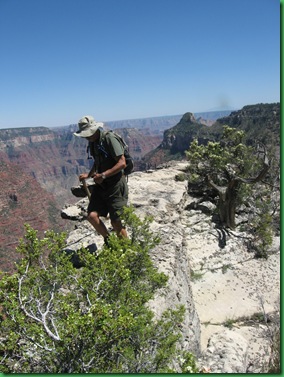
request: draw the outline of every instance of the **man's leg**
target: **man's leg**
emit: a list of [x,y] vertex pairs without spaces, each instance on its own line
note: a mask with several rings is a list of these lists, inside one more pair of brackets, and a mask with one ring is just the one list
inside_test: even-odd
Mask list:
[[109,233],[105,225],[101,220],[98,214],[98,213],[93,211],[89,213],[87,218],[90,223],[91,223],[98,233],[104,237],[105,240],[109,235]]
[[120,219],[116,219],[118,220],[111,220],[111,223],[118,237],[123,237],[127,238],[127,233],[126,229],[122,226],[122,223]]

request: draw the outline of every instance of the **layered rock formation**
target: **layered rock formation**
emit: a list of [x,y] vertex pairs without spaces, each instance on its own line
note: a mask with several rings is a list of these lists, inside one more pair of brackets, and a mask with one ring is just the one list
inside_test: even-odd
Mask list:
[[[140,119],[133,119],[113,121],[107,122],[108,126],[113,129],[131,128],[135,128],[144,131],[148,129],[153,133],[162,134],[166,130],[171,128],[179,122],[183,115],[183,114],[179,115],[165,116],[146,118]],[[232,110],[221,110],[219,111],[212,111],[208,112],[194,113],[195,117],[199,123],[210,126],[218,119],[222,117],[228,116]]]
[[[277,315],[277,306],[279,302],[280,284],[280,275],[279,268],[280,258],[279,239],[276,237],[268,259],[255,259],[245,243],[246,234],[240,231],[230,232],[221,231],[211,220],[215,207],[209,202],[193,206],[195,199],[187,194],[187,184],[174,179],[185,167],[187,162],[170,162],[159,170],[133,173],[129,178],[130,202],[135,208],[135,212],[141,217],[153,215],[152,231],[160,235],[161,242],[152,252],[153,261],[158,268],[169,276],[168,287],[150,303],[157,316],[166,308],[182,304],[186,306],[186,315],[182,328],[183,339],[182,348],[190,350],[197,355],[200,368],[216,373],[240,373],[261,371],[261,363],[266,362],[270,351],[269,335],[269,325]],[[83,197],[75,206],[66,206],[62,211],[62,216],[74,222],[74,229],[67,240],[69,250],[76,250],[82,246],[99,250],[102,246],[102,239],[85,220],[87,199]],[[266,321],[259,321],[260,315],[265,316]]]
[[24,223],[30,224],[34,229],[38,230],[40,236],[43,232],[49,229],[65,229],[66,223],[61,219],[59,207],[53,195],[45,191],[39,184],[36,179],[25,173],[21,167],[10,162],[5,154],[0,152],[0,253],[0,265],[2,271],[10,272],[14,270],[14,264],[20,257],[15,250],[20,238],[24,236],[25,232]]
[[232,112],[229,116],[224,116],[216,120],[213,124],[208,121],[203,122],[190,112],[184,114],[178,123],[164,132],[163,141],[155,150],[145,155],[144,159],[147,164],[153,165],[157,165],[165,161],[169,161],[175,159],[179,159],[184,156],[184,152],[188,149],[192,141],[197,138],[200,143],[206,144],[208,140],[218,140],[222,134],[223,126],[225,125],[245,131],[248,140],[252,143],[256,140],[264,142],[267,145],[269,141],[273,147],[275,147],[277,156],[279,157],[280,137],[280,103],[273,103],[271,104],[258,104],[245,106],[240,110]]
[[43,189],[50,193],[55,195],[57,201],[62,207],[62,203],[74,199],[68,194],[70,185],[75,183],[74,177],[81,172],[80,167],[82,164],[80,160],[80,153],[78,153],[79,145],[72,145],[70,142],[48,128],[41,127],[35,128],[27,128],[0,130],[0,149],[3,155],[6,155],[10,162],[20,167],[26,173],[36,179]]

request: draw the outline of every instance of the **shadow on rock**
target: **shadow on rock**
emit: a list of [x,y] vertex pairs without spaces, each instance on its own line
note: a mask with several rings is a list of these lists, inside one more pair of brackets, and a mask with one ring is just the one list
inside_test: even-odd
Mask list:
[[[80,258],[78,254],[78,250],[76,250],[69,248],[64,249],[64,251],[66,254],[70,256],[70,260],[73,265],[74,268],[79,268],[84,267],[84,263]],[[86,248],[90,253],[96,256],[98,256],[97,249],[98,251],[98,249],[97,245],[94,243],[89,245]]]

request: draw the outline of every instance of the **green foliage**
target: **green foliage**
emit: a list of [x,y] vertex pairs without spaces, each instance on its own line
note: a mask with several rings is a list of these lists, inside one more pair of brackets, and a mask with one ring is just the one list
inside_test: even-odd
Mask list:
[[180,356],[179,359],[179,364],[181,369],[181,373],[187,374],[192,373],[199,373],[199,369],[197,367],[196,362],[194,357],[190,352],[184,351],[183,351]]
[[202,279],[202,278],[204,274],[205,273],[198,272],[194,272],[196,271],[191,270],[190,277],[191,281],[196,281]]
[[243,144],[245,133],[236,129],[224,126],[222,140],[219,142],[208,141],[207,145],[199,145],[196,139],[192,142],[188,151],[186,151],[186,156],[190,163],[189,167],[189,171],[194,177],[194,181],[196,181],[199,175],[199,180],[204,180],[205,176],[210,176],[217,185],[227,185],[233,177],[238,175],[245,177],[248,172],[251,176],[260,166],[260,162],[254,155],[254,149]]
[[268,194],[262,198],[258,197],[255,203],[258,210],[258,216],[255,216],[252,221],[252,227],[251,232],[253,236],[252,244],[251,245],[255,252],[256,257],[268,259],[268,248],[272,245],[273,239],[273,230],[272,225],[273,217],[270,211],[270,202]]
[[250,185],[255,184],[259,179],[259,173],[264,169],[263,156],[261,152],[251,146],[244,144],[245,132],[237,129],[224,126],[222,138],[219,142],[214,142],[210,141],[205,145],[199,145],[197,140],[193,140],[188,151],[185,152],[190,164],[188,168],[189,174],[189,191],[196,193],[196,187],[202,196],[209,188],[218,196],[218,208],[221,222],[226,226],[231,228],[235,228],[235,216],[236,210],[240,205],[244,204],[251,195],[252,191]]
[[[65,235],[47,231],[43,239],[38,239],[36,231],[26,224],[26,236],[21,241],[17,250],[23,255],[16,274],[4,276],[0,282],[1,317],[0,356],[1,371],[5,373],[17,372],[28,373],[161,373],[171,370],[173,360],[178,356],[177,346],[180,335],[180,325],[184,316],[184,307],[165,311],[159,319],[154,318],[154,314],[146,305],[158,289],[166,285],[167,277],[155,268],[149,256],[149,250],[157,244],[158,238],[151,234],[149,227],[150,219],[140,220],[134,214],[131,208],[125,210],[124,220],[131,230],[131,239],[121,239],[111,234],[109,247],[104,247],[98,256],[93,255],[83,248],[79,253],[79,257],[84,267],[76,270],[70,261],[70,255],[64,252]],[[188,353],[186,367],[195,369],[194,357]]]
[[224,264],[221,269],[223,274],[225,274],[228,270],[229,268],[230,270],[231,264]]
[[228,318],[224,323],[224,326],[230,329],[232,329],[234,325],[235,322],[237,322],[236,320]]
[[186,181],[188,178],[186,174],[185,173],[181,173],[175,176],[175,180],[181,182]]

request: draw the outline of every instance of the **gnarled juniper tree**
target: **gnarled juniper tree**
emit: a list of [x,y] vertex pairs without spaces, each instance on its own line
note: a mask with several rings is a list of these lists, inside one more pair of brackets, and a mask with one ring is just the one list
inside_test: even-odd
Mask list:
[[235,219],[236,209],[248,195],[248,185],[252,185],[262,181],[268,172],[270,165],[267,153],[264,146],[249,146],[243,143],[245,135],[243,131],[225,126],[221,141],[217,142],[210,141],[205,145],[199,145],[196,139],[192,142],[186,155],[190,163],[188,168],[189,174],[189,190],[193,187],[199,187],[201,193],[205,186],[207,186],[214,190],[218,197],[218,208],[220,219],[222,224],[232,229],[236,226]]

